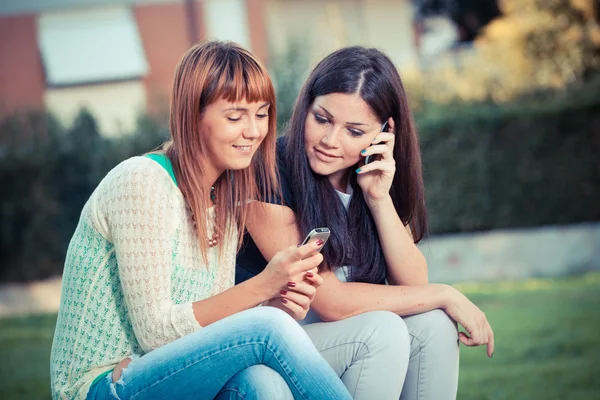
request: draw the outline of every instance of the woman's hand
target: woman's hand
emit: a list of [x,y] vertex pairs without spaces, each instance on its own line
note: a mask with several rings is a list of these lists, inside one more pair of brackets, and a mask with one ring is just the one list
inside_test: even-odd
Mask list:
[[303,320],[306,316],[315,297],[317,289],[323,283],[323,279],[318,273],[318,269],[314,268],[303,275],[295,278],[288,285],[280,290],[279,296],[268,301],[265,305],[277,307],[282,309],[287,312],[296,320]]
[[270,291],[269,298],[281,297],[280,290],[287,290],[283,288],[289,288],[295,291],[299,288],[308,290],[305,286],[301,284],[306,273],[311,270],[316,269],[323,260],[323,256],[318,251],[323,243],[320,239],[301,246],[297,246],[293,245],[277,253],[258,276],[265,281]]
[[362,190],[366,203],[382,200],[388,196],[394,177],[396,167],[393,152],[395,140],[393,119],[389,117],[388,122],[389,127],[388,132],[380,132],[374,139],[371,146],[361,151],[361,155],[365,157],[371,155],[376,155],[377,160],[365,165],[361,165],[357,170],[357,181]]
[[494,350],[494,334],[490,325],[484,313],[465,296],[457,290],[452,288],[450,299],[447,306],[445,306],[445,311],[448,315],[465,328],[468,334],[459,331],[459,340],[466,346],[474,346],[487,345],[487,353],[488,357],[492,357]]

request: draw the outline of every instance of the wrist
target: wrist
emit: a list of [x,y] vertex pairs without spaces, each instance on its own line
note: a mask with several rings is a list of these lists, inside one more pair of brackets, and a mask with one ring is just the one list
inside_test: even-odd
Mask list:
[[275,290],[273,288],[268,279],[263,272],[260,273],[246,282],[253,284],[253,291],[257,297],[259,301],[266,304],[269,300],[273,298]]
[[455,298],[456,289],[451,286],[444,284],[439,284],[440,300],[439,308],[445,310],[454,304]]
[[389,193],[381,198],[376,198],[365,196],[365,201],[370,210],[372,214],[376,213],[377,211],[386,207],[393,206],[393,202]]

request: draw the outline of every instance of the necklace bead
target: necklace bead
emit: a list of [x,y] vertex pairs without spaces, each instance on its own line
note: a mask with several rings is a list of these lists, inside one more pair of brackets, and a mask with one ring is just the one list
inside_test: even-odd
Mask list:
[[[208,237],[208,244],[211,248],[217,245],[218,243],[219,234],[216,230],[216,216],[217,218],[216,211],[217,211],[216,206],[216,193],[214,185],[210,190],[210,198],[215,206],[214,215],[215,213],[215,224],[212,237]],[[190,212],[193,223],[194,228],[197,228],[195,216],[188,204],[186,207]]]

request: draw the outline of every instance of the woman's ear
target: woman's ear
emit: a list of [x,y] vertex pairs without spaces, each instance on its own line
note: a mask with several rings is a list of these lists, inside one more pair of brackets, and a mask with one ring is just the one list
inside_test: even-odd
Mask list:
[[387,132],[394,132],[395,130],[395,125],[394,121],[392,117],[389,117],[387,121],[386,120],[387,126]]

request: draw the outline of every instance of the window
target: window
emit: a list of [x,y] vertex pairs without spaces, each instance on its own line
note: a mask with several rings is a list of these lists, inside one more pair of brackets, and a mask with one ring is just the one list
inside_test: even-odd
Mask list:
[[144,76],[149,70],[136,22],[131,10],[125,7],[106,7],[99,9],[56,11],[41,14],[38,19],[38,40],[46,75],[47,86],[55,87],[135,79]]

